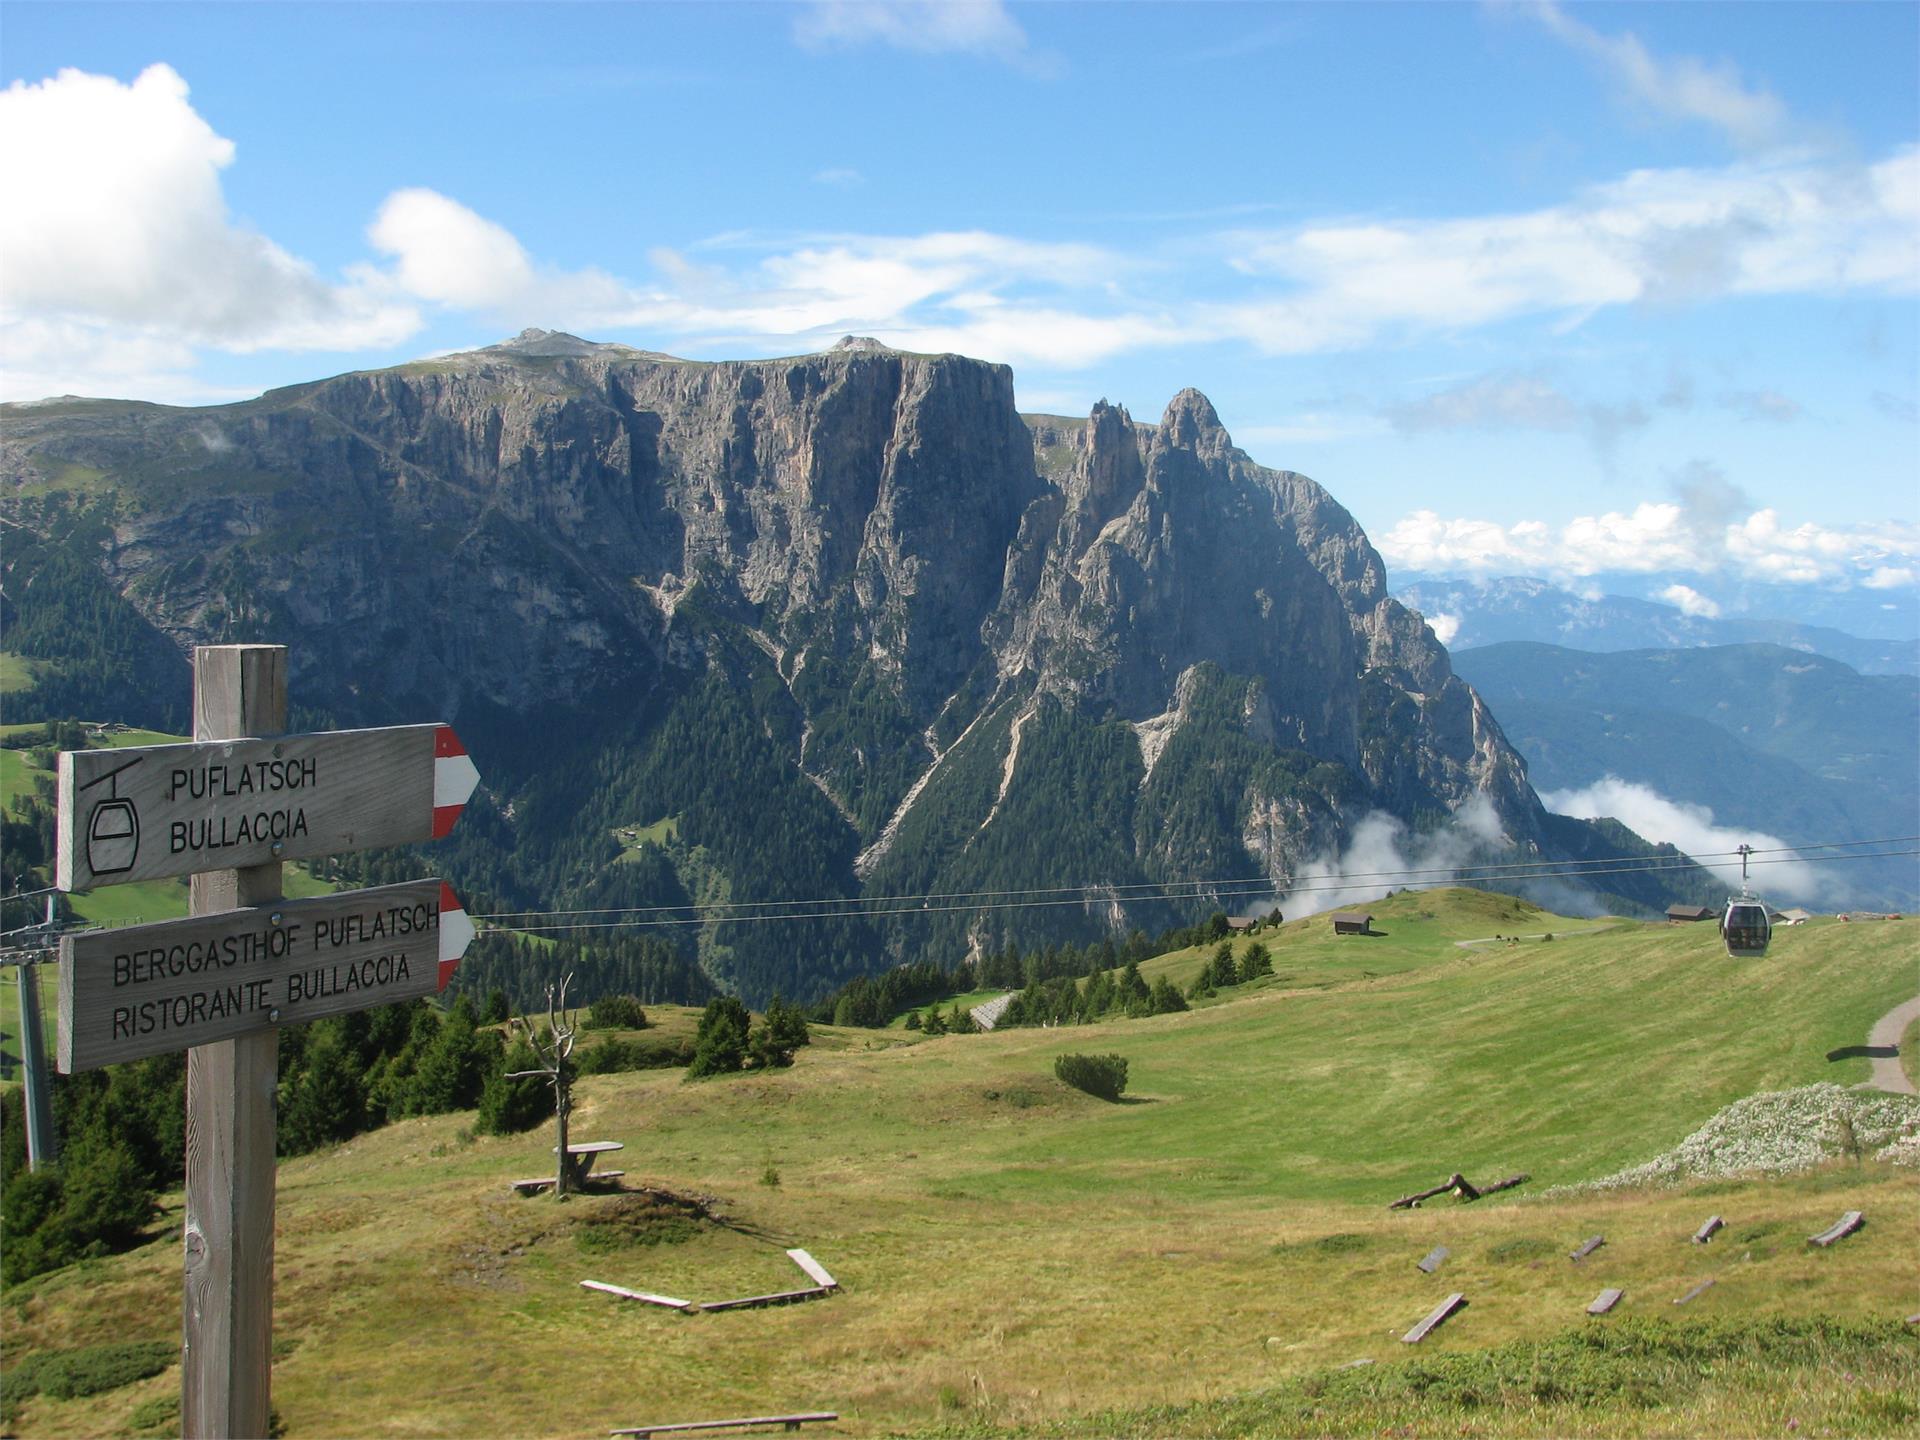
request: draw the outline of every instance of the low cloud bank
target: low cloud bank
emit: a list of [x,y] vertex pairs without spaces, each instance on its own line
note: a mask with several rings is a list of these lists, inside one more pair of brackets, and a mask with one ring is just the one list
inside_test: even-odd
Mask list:
[[[1446,825],[1431,831],[1412,834],[1404,822],[1386,812],[1372,811],[1354,827],[1348,844],[1341,850],[1311,860],[1295,874],[1293,888],[1273,899],[1289,920],[1366,903],[1399,889],[1423,889],[1452,884],[1457,871],[1484,862],[1505,847],[1505,837],[1491,803],[1477,795],[1459,808]],[[1271,905],[1260,905],[1250,913],[1263,914]]]
[[[1760,857],[1768,863],[1799,858],[1781,838],[1756,829],[1717,824],[1712,808],[1669,799],[1648,786],[1609,775],[1584,788],[1541,793],[1540,799],[1549,810],[1583,819],[1614,818],[1651,843],[1669,843],[1699,862],[1737,894],[1742,879],[1739,857],[1728,855],[1744,842],[1759,850],[1782,852]],[[1810,900],[1832,884],[1824,881],[1815,867],[1797,864],[1766,863],[1753,866],[1750,880],[1755,893],[1772,900]]]

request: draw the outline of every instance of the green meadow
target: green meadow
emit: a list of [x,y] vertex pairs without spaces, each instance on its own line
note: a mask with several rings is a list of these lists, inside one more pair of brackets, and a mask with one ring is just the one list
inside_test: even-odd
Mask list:
[[[582,1078],[572,1135],[623,1141],[621,1192],[523,1200],[507,1182],[546,1170],[551,1131],[476,1139],[466,1115],[409,1120],[280,1166],[274,1399],[289,1435],[584,1435],[626,1425],[812,1409],[839,1411],[832,1433],[1245,1434],[1705,1434],[1919,1434],[1920,1340],[1899,1324],[1920,1294],[1920,1176],[1864,1157],[1798,1175],[1548,1197],[1543,1191],[1651,1159],[1738,1097],[1817,1081],[1862,1082],[1868,1061],[1826,1054],[1861,1044],[1873,1020],[1914,992],[1920,921],[1787,930],[1764,960],[1729,961],[1709,926],[1622,925],[1586,936],[1561,916],[1515,928],[1556,938],[1465,950],[1502,898],[1433,891],[1371,904],[1382,937],[1334,937],[1324,916],[1265,933],[1278,973],[1317,977],[1309,987],[1260,982],[1189,1013],[1079,1027],[943,1037],[819,1027],[794,1069],[690,1084],[670,1070]],[[143,1248],[18,1285],[4,1294],[7,1357],[178,1335],[178,1197]],[[22,1401],[19,1434],[124,1434],[179,1384],[172,1370],[99,1396]],[[588,1277],[699,1301],[791,1288],[804,1280],[780,1251],[797,1244],[828,1266],[845,1289],[827,1300],[767,1310],[682,1315],[581,1289]],[[1052,1061],[1065,1052],[1121,1053],[1130,1065],[1128,1094],[1109,1105],[1056,1082]],[[1443,1197],[1406,1212],[1387,1203],[1458,1170],[1478,1182],[1525,1171],[1530,1183],[1471,1205]],[[1397,1337],[1452,1290],[1470,1303],[1415,1351]],[[1828,1251],[1805,1242],[1849,1208],[1867,1212],[1867,1228]],[[1583,1313],[1603,1286],[1627,1291],[1613,1316]],[[1689,1237],[1714,1212],[1728,1231],[1704,1248]],[[682,1031],[693,1013],[649,1006],[663,1030]],[[1453,1255],[1435,1276],[1412,1264],[1437,1244]],[[1578,1265],[1567,1256],[1594,1233],[1607,1244]],[[1672,1302],[1706,1278],[1717,1283],[1682,1310]]]

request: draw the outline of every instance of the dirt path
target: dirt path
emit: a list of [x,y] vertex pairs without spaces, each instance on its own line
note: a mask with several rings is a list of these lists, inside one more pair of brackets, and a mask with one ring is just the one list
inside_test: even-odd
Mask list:
[[1916,997],[1890,1011],[1876,1022],[1869,1033],[1867,1044],[1872,1053],[1869,1086],[1889,1093],[1915,1095],[1916,1087],[1905,1074],[1898,1049],[1901,1038],[1908,1026],[1920,1017],[1920,997]]

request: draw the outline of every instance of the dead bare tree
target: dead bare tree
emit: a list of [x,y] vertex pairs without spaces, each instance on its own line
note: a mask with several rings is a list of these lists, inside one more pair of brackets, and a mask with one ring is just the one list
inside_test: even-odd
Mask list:
[[557,999],[554,985],[547,985],[548,1027],[544,1033],[537,1031],[524,1014],[514,1020],[523,1031],[539,1062],[539,1069],[510,1072],[506,1078],[546,1077],[554,1087],[557,1135],[555,1198],[567,1194],[572,1177],[572,1160],[568,1150],[571,1074],[568,1061],[574,1046],[576,1027],[574,1017],[566,1012],[566,995],[573,975],[569,972],[559,984]]

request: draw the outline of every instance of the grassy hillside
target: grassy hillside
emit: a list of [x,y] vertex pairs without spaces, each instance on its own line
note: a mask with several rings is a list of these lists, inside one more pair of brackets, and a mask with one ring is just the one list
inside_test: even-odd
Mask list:
[[[623,1140],[626,1180],[692,1197],[725,1222],[636,1194],[521,1201],[505,1182],[546,1169],[549,1134],[474,1140],[460,1115],[408,1121],[280,1167],[275,1400],[291,1434],[583,1434],[625,1424],[817,1408],[841,1411],[840,1434],[1032,1424],[1073,1433],[1314,1433],[1420,1422],[1436,1413],[1364,1396],[1316,1421],[1311,1394],[1345,1394],[1329,1367],[1372,1358],[1381,1383],[1410,1374],[1398,1335],[1453,1289],[1472,1303],[1417,1352],[1420,1365],[1650,1315],[1742,1322],[1821,1315],[1862,1322],[1912,1313],[1920,1177],[1869,1162],[1793,1177],[1552,1199],[1539,1192],[1651,1158],[1738,1096],[1822,1080],[1863,1081],[1866,1059],[1826,1060],[1912,991],[1920,922],[1795,928],[1762,961],[1728,961],[1708,927],[1641,926],[1468,951],[1453,942],[1492,934],[1484,897],[1437,892],[1372,905],[1385,939],[1335,942],[1312,920],[1264,936],[1281,974],[1340,964],[1349,944],[1406,967],[1308,990],[1280,985],[1186,1014],[1092,1026],[916,1040],[906,1032],[820,1029],[794,1070],[692,1085],[665,1071],[585,1078],[574,1135]],[[1643,1347],[1642,1382],[1674,1410],[1445,1410],[1481,1433],[1757,1433],[1796,1413],[1842,1434],[1913,1433],[1914,1416],[1887,1401],[1920,1386],[1920,1344],[1895,1334],[1836,1340],[1800,1373],[1786,1359],[1726,1368],[1719,1386]],[[178,1209],[145,1248],[6,1291],[6,1356],[178,1333]],[[842,1296],[781,1310],[677,1315],[579,1289],[591,1277],[702,1301],[798,1284],[782,1247],[804,1245],[846,1285]],[[20,1434],[111,1434],[178,1384],[171,1372],[97,1397],[23,1402]],[[1459,1170],[1476,1179],[1525,1169],[1533,1184],[1485,1201],[1389,1213],[1386,1202]],[[1055,1056],[1114,1050],[1132,1064],[1125,1102],[1104,1105],[1053,1080]],[[1849,1207],[1868,1212],[1867,1230],[1827,1252],[1803,1242]],[[1588,1322],[1581,1309],[1605,1285],[1628,1290],[1617,1317]],[[1701,1249],[1688,1237],[1714,1211],[1729,1221],[1724,1239]],[[1436,1243],[1454,1252],[1437,1276],[1412,1267]],[[1720,1282],[1681,1313],[1669,1302],[1709,1275]],[[1596,1232],[1609,1243],[1576,1267],[1566,1254]]]

